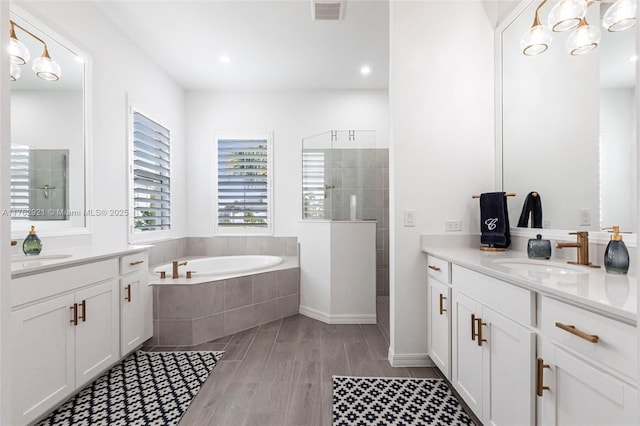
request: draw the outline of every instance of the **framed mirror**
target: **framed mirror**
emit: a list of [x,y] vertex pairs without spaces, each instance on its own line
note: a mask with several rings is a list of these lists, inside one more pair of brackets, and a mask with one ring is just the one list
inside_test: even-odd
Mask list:
[[[636,27],[620,32],[610,32],[601,27],[602,17],[614,1],[594,2],[587,10],[587,21],[601,28],[602,38],[597,48],[583,55],[572,56],[565,47],[571,31],[555,33],[547,51],[535,56],[524,56],[520,43],[522,36],[531,28],[539,1],[524,0],[499,27],[496,35],[497,185],[507,192],[516,192],[516,199],[509,199],[511,224],[516,227],[526,195],[532,191],[540,194],[543,211],[543,228],[574,231],[579,230],[598,231],[607,226],[618,225],[624,230],[634,232],[637,217],[636,156]],[[557,1],[549,1],[540,10],[540,20],[546,25],[548,13]]]
[[86,85],[87,57],[66,40],[21,10],[12,7],[10,16],[12,36],[19,42],[11,52],[11,139],[11,212],[3,212],[11,214],[12,234],[17,238],[24,237],[31,225],[35,225],[39,233],[71,234],[87,232],[87,210],[86,197],[87,185],[86,160],[87,156],[86,125]]

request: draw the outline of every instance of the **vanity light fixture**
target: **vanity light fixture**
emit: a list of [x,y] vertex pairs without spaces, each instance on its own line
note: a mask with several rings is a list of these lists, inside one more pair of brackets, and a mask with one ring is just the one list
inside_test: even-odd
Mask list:
[[[600,0],[560,0],[552,9],[548,17],[549,28],[540,24],[539,11],[548,0],[542,0],[535,12],[534,23],[527,33],[522,36],[520,44],[523,53],[528,56],[538,55],[546,51],[551,43],[551,30],[558,32],[576,28],[567,40],[566,47],[569,53],[574,56],[586,53],[596,48],[601,40],[601,32],[598,26],[589,25],[585,17],[587,9],[590,5]],[[636,0],[617,0],[606,12],[603,19],[603,26],[610,31],[621,31],[635,26],[637,9]]]
[[53,60],[50,56],[47,48],[47,44],[40,38],[10,19],[10,40],[9,51],[11,63],[11,71],[10,76],[12,81],[16,80],[20,77],[21,71],[18,65],[24,65],[30,58],[30,53],[24,44],[17,39],[15,32],[15,27],[19,28],[31,36],[38,41],[43,44],[43,52],[41,56],[35,59],[32,64],[32,68],[38,77],[50,81],[54,81],[59,79],[61,75],[61,66]]
[[637,3],[636,0],[617,0],[606,12],[603,18],[603,25],[609,32],[616,32],[625,30],[634,26],[636,22]]

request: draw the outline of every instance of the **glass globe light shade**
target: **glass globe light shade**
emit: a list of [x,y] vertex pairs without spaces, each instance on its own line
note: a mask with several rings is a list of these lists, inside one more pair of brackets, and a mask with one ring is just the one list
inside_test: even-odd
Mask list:
[[581,20],[586,16],[587,8],[587,2],[584,0],[560,0],[551,10],[548,17],[548,26],[555,32],[561,32],[569,30],[578,26]]
[[528,56],[534,56],[545,52],[548,48],[552,39],[552,34],[548,27],[541,25],[535,25],[526,33],[525,33],[521,39],[520,46],[523,53]]
[[625,30],[634,26],[636,22],[637,4],[636,0],[617,0],[606,12],[602,21],[604,28],[611,32],[616,32]]
[[9,44],[9,53],[11,62],[18,65],[22,65],[26,63],[30,58],[30,53],[26,46],[20,41],[15,37],[15,33],[12,31]]
[[46,46],[43,53],[41,57],[37,58],[33,61],[32,68],[36,75],[41,78],[45,80],[54,81],[59,79],[61,75],[61,69],[60,65],[50,58]]
[[601,40],[601,32],[597,25],[588,25],[584,19],[583,19],[578,27],[567,39],[566,47],[569,53],[574,56],[584,54],[596,48]]
[[15,81],[19,79],[21,75],[21,67],[16,64],[12,62],[11,64],[10,62],[10,77],[11,81]]

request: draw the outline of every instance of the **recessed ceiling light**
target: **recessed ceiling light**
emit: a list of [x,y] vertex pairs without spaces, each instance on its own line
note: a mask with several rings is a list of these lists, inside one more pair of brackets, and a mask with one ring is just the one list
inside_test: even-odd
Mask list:
[[361,67],[360,72],[363,75],[367,75],[371,73],[371,69],[370,67],[365,65],[366,66]]
[[231,61],[230,57],[225,55],[224,55],[219,58],[220,62],[224,64],[229,64]]
[[629,60],[630,62],[634,62],[638,60],[638,56],[636,55],[634,55],[630,57]]

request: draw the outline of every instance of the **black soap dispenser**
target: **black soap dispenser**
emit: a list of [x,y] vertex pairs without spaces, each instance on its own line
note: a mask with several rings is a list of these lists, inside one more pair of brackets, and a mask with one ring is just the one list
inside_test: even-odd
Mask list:
[[29,234],[25,239],[23,243],[23,251],[25,255],[37,255],[41,252],[42,248],[42,244],[40,239],[36,234],[35,230],[35,226],[32,225]]
[[629,254],[625,244],[622,239],[622,237],[619,232],[619,226],[613,226],[608,228],[603,228],[603,230],[612,230],[613,234],[610,241],[607,246],[604,255],[604,263],[607,273],[618,274],[627,274],[629,267]]

